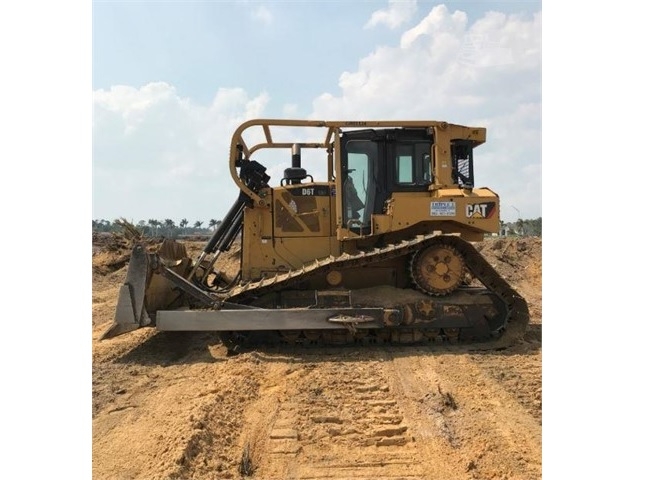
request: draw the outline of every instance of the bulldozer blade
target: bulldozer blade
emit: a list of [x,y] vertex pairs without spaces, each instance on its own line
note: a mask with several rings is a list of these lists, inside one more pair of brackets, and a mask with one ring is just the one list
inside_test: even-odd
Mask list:
[[132,251],[130,258],[127,275],[124,283],[121,288],[116,309],[114,323],[104,333],[101,337],[102,341],[134,330],[150,323],[150,319],[145,308],[145,296],[149,273],[149,258],[144,246],[138,244]]
[[375,308],[306,309],[258,309],[235,309],[211,311],[192,310],[182,311],[161,311],[157,312],[156,326],[158,330],[167,331],[227,331],[244,330],[248,331],[265,330],[293,330],[310,329],[314,330],[337,329],[345,327],[337,320],[339,316],[347,317],[347,324],[351,324],[360,329],[382,328],[389,322],[397,325],[401,320],[399,312],[393,309]]

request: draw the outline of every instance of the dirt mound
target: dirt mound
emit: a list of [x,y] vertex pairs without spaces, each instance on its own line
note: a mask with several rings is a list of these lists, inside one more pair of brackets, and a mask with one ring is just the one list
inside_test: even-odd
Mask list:
[[[92,264],[93,274],[100,275],[108,275],[122,269],[128,265],[131,252],[135,244],[140,242],[147,248],[148,252],[156,253],[164,240],[164,237],[155,237],[132,239],[128,239],[121,234],[99,233],[93,233],[92,242]],[[234,243],[228,251],[221,254],[216,264],[217,269],[224,272],[231,278],[240,270],[240,244]],[[205,246],[207,239],[201,236],[190,236],[177,240],[184,245],[189,256],[198,256]]]
[[107,275],[120,269],[128,263],[131,251],[131,246],[130,242],[120,236],[106,233],[93,233],[92,244],[92,264],[93,274]]
[[541,288],[541,269],[542,239],[538,237],[509,237],[507,238],[491,238],[477,244],[476,248],[503,277],[510,282],[519,282],[527,279],[534,280],[539,279],[539,284]]

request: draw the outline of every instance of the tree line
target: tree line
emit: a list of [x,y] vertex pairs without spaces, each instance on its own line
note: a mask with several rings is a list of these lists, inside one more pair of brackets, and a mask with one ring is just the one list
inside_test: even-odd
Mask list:
[[[136,223],[130,222],[140,232],[145,236],[154,236],[175,237],[181,235],[187,235],[206,234],[215,229],[222,221],[212,218],[206,223],[199,220],[190,223],[189,219],[183,218],[178,224],[173,219],[168,218],[163,220],[153,219],[141,220]],[[115,219],[113,222],[106,219],[92,219],[92,232],[121,232],[122,228],[121,224],[124,219]]]
[[[177,223],[171,219],[157,220],[158,219],[141,220],[134,225],[136,229],[145,236],[151,236],[176,237],[180,235],[187,235],[208,234],[220,224],[222,220],[211,219],[206,223],[199,220],[190,223],[188,219],[184,218]],[[534,236],[542,237],[542,217],[535,219],[519,219],[515,222],[508,223],[501,221],[501,235]],[[122,230],[120,219],[111,221],[104,219],[92,220],[92,228],[93,232],[121,232]]]
[[501,235],[535,236],[542,237],[542,218],[540,217],[536,219],[519,219],[515,222],[507,223],[501,221]]

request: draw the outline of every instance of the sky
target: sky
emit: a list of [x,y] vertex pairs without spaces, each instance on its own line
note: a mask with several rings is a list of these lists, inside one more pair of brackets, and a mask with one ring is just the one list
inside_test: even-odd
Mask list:
[[[123,218],[136,222],[151,219],[196,222],[222,218],[238,194],[227,169],[231,134],[241,122],[253,118],[289,118],[327,120],[436,120],[487,128],[487,142],[475,150],[475,185],[490,188],[501,197],[501,220],[510,221],[542,217],[542,18],[540,1],[482,2],[447,2],[406,0],[354,1],[315,1],[135,2],[92,1],[92,88],[93,114],[92,217],[97,220]],[[283,166],[265,164],[276,184]]]

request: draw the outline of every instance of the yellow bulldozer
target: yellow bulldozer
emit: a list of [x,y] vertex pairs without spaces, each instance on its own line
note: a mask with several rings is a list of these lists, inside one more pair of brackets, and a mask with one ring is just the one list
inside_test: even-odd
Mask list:
[[[107,339],[143,326],[165,331],[217,331],[230,351],[237,351],[246,340],[265,332],[288,343],[413,342],[481,342],[523,335],[529,318],[526,302],[480,254],[473,244],[499,231],[499,196],[489,188],[475,188],[473,150],[486,141],[486,130],[438,121],[333,121],[257,119],[242,123],[232,135],[229,159],[230,175],[239,190],[237,199],[197,257],[189,257],[183,244],[167,238],[154,253],[139,241],[131,253],[126,280],[119,293],[114,323],[102,336]],[[217,270],[218,259],[240,242],[240,271],[226,272]],[[271,183],[266,162],[274,173],[284,171],[280,181]]]

